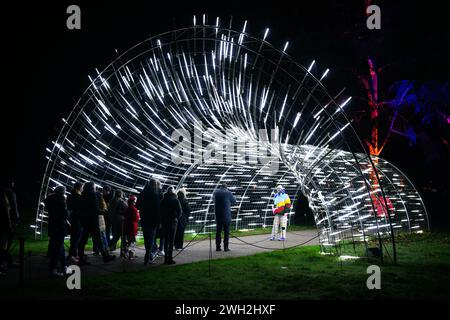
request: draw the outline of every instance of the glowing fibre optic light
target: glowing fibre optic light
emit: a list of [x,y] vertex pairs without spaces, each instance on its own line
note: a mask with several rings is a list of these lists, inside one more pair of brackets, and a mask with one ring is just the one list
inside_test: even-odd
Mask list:
[[334,112],[336,113],[341,110],[343,110],[344,107],[349,103],[352,98],[353,97],[349,97],[349,98],[345,100],[345,101],[342,105],[338,106],[337,110]]
[[308,136],[305,141],[305,144],[308,143],[309,139],[310,140],[314,133],[316,131],[320,124],[320,120],[313,129]]
[[[285,107],[288,95],[286,95],[285,99],[284,99],[282,107],[280,113],[278,122],[279,120],[280,122],[283,115],[283,112]],[[295,125],[294,126],[295,128]]]
[[350,123],[347,123],[347,124],[334,134],[329,140],[330,141],[334,139],[338,134],[342,133],[342,132],[346,127],[350,125]]
[[267,37],[269,32],[269,28],[266,28],[263,38],[263,40],[266,40]]
[[312,69],[315,63],[315,60],[313,60],[308,68],[307,72],[308,71],[309,73]]
[[327,68],[321,77],[319,81],[323,80],[329,72],[329,68],[328,70]]

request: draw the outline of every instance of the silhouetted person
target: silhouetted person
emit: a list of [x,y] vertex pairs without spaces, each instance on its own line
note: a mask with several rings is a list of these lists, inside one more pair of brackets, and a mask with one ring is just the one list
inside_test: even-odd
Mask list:
[[106,204],[106,209],[104,212],[105,228],[105,232],[106,238],[108,242],[108,247],[111,240],[112,219],[111,214],[111,213],[109,209],[110,204],[112,199],[113,199],[113,193],[110,186],[106,185],[104,185],[102,189],[102,192],[103,198]]
[[79,249],[80,261],[80,265],[86,264],[84,251],[90,235],[92,236],[93,242],[97,242],[105,263],[109,262],[115,258],[115,256],[108,253],[107,248],[104,248],[100,237],[99,222],[100,201],[95,189],[95,184],[92,182],[87,182],[84,186],[81,198],[82,210],[83,213],[81,217],[82,229],[83,229],[80,241]]
[[20,216],[17,203],[16,194],[14,191],[14,185],[15,187],[14,181],[10,179],[7,179],[3,181],[2,185],[9,204],[9,215],[12,227],[8,233],[7,245],[6,252],[4,258],[7,264],[7,268],[12,268],[18,266],[14,262],[12,257],[10,253],[10,250],[15,233],[20,221]]
[[162,228],[165,240],[164,245],[165,256],[164,264],[176,264],[172,256],[175,236],[177,228],[178,220],[181,218],[182,212],[181,206],[177,198],[174,187],[169,187],[164,195],[164,197],[161,203],[161,210]]
[[96,191],[95,193],[98,199],[99,206],[98,217],[98,222],[100,237],[99,236],[100,241],[99,243],[97,239],[95,236],[92,240],[93,246],[93,254],[97,256],[101,254],[101,250],[100,247],[103,247],[103,250],[109,250],[109,242],[106,236],[106,232],[105,213],[107,210],[107,206],[103,196],[103,193],[101,192]]
[[111,200],[109,208],[112,221],[112,227],[113,237],[110,243],[110,250],[112,251],[116,250],[117,241],[121,239],[120,254],[121,257],[125,257],[126,249],[126,239],[124,225],[125,218],[125,214],[127,207],[127,203],[123,198],[123,194],[121,190],[115,190],[114,194],[114,198]]
[[0,190],[0,275],[6,274],[8,260],[10,259],[8,251],[8,240],[10,235],[13,231],[13,225],[12,220],[10,214],[11,209],[7,195],[6,190],[2,187]]
[[186,226],[187,225],[191,210],[189,203],[186,197],[186,191],[183,187],[178,191],[177,195],[182,209],[182,216],[180,220],[178,222],[177,230],[175,238],[175,243],[174,243],[176,251],[183,249],[184,234]]
[[[44,201],[46,209],[48,213],[48,232],[49,240],[50,276],[64,276],[66,271],[66,264],[64,243],[64,239],[67,233],[69,225],[68,224],[68,220],[69,216],[66,204],[65,192],[66,190],[64,186],[59,186],[54,189],[54,193],[50,194]],[[65,271],[62,273],[58,271],[58,260],[59,260],[61,268]]]
[[309,201],[307,197],[303,194],[300,192],[296,197],[296,201],[294,207],[295,212],[294,217],[294,224],[297,225],[304,225],[313,226],[314,224],[313,214],[311,209],[309,205]]
[[223,229],[224,235],[224,250],[229,252],[229,230],[231,222],[231,206],[236,203],[236,199],[234,195],[228,190],[227,186],[224,182],[213,194],[213,199],[215,208],[216,228],[216,251],[221,251],[221,234]]
[[82,211],[81,204],[81,195],[83,188],[83,184],[80,182],[76,182],[73,187],[70,194],[67,198],[67,206],[69,213],[69,220],[71,225],[70,230],[70,245],[68,257],[68,260],[77,263],[79,262],[78,249],[79,244],[82,231],[81,218]]
[[156,238],[156,234],[161,222],[160,204],[163,197],[158,181],[152,178],[146,185],[138,197],[136,206],[139,210],[141,221],[141,225],[143,232],[145,248],[146,251],[144,259],[144,264],[146,264],[150,261],[154,261],[156,254],[153,253],[153,248]]
[[[164,249],[165,241],[165,236],[164,232],[162,228],[161,222],[157,229],[156,234],[155,240],[153,246],[152,251],[155,256],[160,256],[164,257],[165,255]],[[160,181],[156,179],[157,189],[160,190],[162,195],[162,190]],[[157,239],[159,239],[159,244],[157,243]]]

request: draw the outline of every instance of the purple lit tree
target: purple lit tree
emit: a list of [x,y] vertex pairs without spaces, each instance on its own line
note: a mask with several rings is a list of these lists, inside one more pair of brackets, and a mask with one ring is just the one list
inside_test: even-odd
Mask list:
[[[370,131],[365,140],[371,154],[379,156],[394,134],[407,138],[411,146],[415,146],[428,139],[417,139],[418,135],[427,135],[427,130],[432,129],[433,133],[433,139],[436,138],[449,149],[450,99],[448,81],[427,80],[423,81],[411,80],[399,80],[408,75],[401,72],[415,67],[414,52],[406,51],[403,56],[393,50],[389,47],[399,39],[394,36],[400,34],[398,27],[394,22],[394,15],[389,12],[390,6],[382,5],[383,21],[382,30],[368,30],[363,20],[356,18],[359,22],[353,30],[345,33],[353,46],[354,53],[361,63],[354,71],[365,93],[363,100],[367,108],[358,111],[365,113],[368,117]],[[374,3],[370,0],[364,0],[364,12],[367,17],[366,8]],[[393,72],[389,73],[392,69],[398,69]]]
[[449,141],[450,107],[450,95],[448,82],[431,81],[423,83],[419,83],[415,81],[403,80],[394,83],[391,87],[391,91],[394,96],[392,100],[385,104],[391,109],[392,115],[388,132],[387,137],[391,134],[398,134],[407,138],[410,144],[414,147],[418,142],[416,137],[430,127],[439,137],[439,141],[445,145],[448,150],[450,150]]

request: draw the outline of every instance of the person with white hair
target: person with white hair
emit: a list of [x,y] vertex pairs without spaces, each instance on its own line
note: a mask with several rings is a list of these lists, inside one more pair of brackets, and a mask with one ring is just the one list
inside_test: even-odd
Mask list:
[[[273,210],[274,218],[271,238],[269,239],[272,241],[276,240],[277,237],[279,241],[285,241],[286,239],[287,218],[287,214],[288,214],[291,208],[291,202],[289,197],[285,191],[284,187],[278,184],[274,197]],[[282,232],[279,232],[280,227]],[[281,233],[280,237],[277,236]]]

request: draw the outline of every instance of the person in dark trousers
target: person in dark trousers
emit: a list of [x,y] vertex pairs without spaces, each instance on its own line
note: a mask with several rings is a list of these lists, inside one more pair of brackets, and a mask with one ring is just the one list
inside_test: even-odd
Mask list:
[[[164,249],[165,239],[164,232],[162,228],[162,224],[160,223],[158,227],[156,232],[155,241],[154,240],[152,251],[155,256],[160,256],[164,257],[165,255]],[[161,190],[161,198],[162,200],[163,196],[161,184],[159,180],[156,180],[157,188],[159,190]],[[159,244],[157,243],[157,239],[159,239]]]
[[152,263],[157,256],[152,252],[155,241],[157,231],[161,222],[160,204],[163,197],[158,181],[155,179],[150,179],[138,197],[136,207],[139,209],[141,221],[141,225],[143,232],[145,248],[144,264],[148,264],[150,260]]
[[110,201],[109,209],[112,221],[112,229],[113,237],[110,243],[110,251],[116,251],[117,242],[120,238],[121,242],[120,251],[120,256],[125,258],[126,252],[126,239],[124,225],[125,217],[125,213],[127,209],[127,204],[123,197],[123,192],[120,190],[115,190],[114,194],[114,198]]
[[185,230],[191,211],[191,209],[188,201],[186,197],[186,188],[182,188],[178,191],[177,195],[182,209],[182,216],[178,223],[177,230],[175,238],[175,243],[174,241],[175,249],[178,251],[183,249],[184,234]]
[[107,185],[103,185],[102,192],[103,198],[106,204],[106,209],[104,212],[105,226],[105,230],[106,238],[108,242],[108,247],[111,240],[111,236],[112,222],[111,213],[109,209],[109,207],[113,198],[113,193],[111,187]]
[[70,232],[70,244],[68,258],[69,262],[79,263],[78,248],[82,231],[81,221],[80,217],[82,213],[81,204],[81,194],[83,190],[83,184],[80,182],[76,182],[73,187],[70,194],[67,198],[67,207],[69,212]]
[[[162,225],[160,224],[157,229],[156,231],[155,242],[154,240],[152,251],[153,255],[158,256],[165,256],[164,247],[165,241],[165,237]],[[159,239],[159,245],[157,241],[157,240]]]
[[13,231],[13,225],[12,220],[10,214],[11,209],[7,195],[6,190],[2,187],[0,190],[0,275],[5,275],[8,268],[7,263],[8,265],[9,255],[7,248],[8,248],[8,240],[10,235]]
[[174,187],[169,187],[164,195],[164,197],[161,203],[161,210],[162,228],[164,235],[165,240],[164,245],[165,257],[164,264],[176,264],[172,256],[174,244],[175,235],[177,230],[177,226],[178,222],[181,217],[182,213],[181,205],[177,198]]
[[222,229],[224,232],[224,251],[230,251],[229,246],[229,230],[231,222],[231,206],[236,203],[236,199],[234,195],[228,189],[226,183],[223,183],[213,194],[213,199],[215,208],[216,228],[216,251],[221,251],[221,237]]
[[103,261],[106,263],[115,259],[115,256],[109,254],[108,249],[103,246],[100,236],[99,224],[100,204],[99,197],[96,192],[95,184],[92,182],[87,182],[84,186],[81,198],[81,208],[83,213],[81,217],[82,229],[82,233],[79,246],[80,265],[84,265],[87,264],[86,258],[84,253],[86,245],[90,236],[92,236],[93,242],[96,242],[103,257]]
[[[57,276],[61,277],[64,276],[67,270],[64,243],[64,239],[67,233],[69,225],[68,220],[69,216],[66,204],[65,192],[66,190],[64,186],[59,186],[54,189],[54,193],[50,194],[44,201],[46,209],[48,213],[48,228],[49,244],[50,266],[50,271],[49,276],[52,277]],[[64,271],[63,273],[58,271],[58,259],[60,262],[61,267]]]

